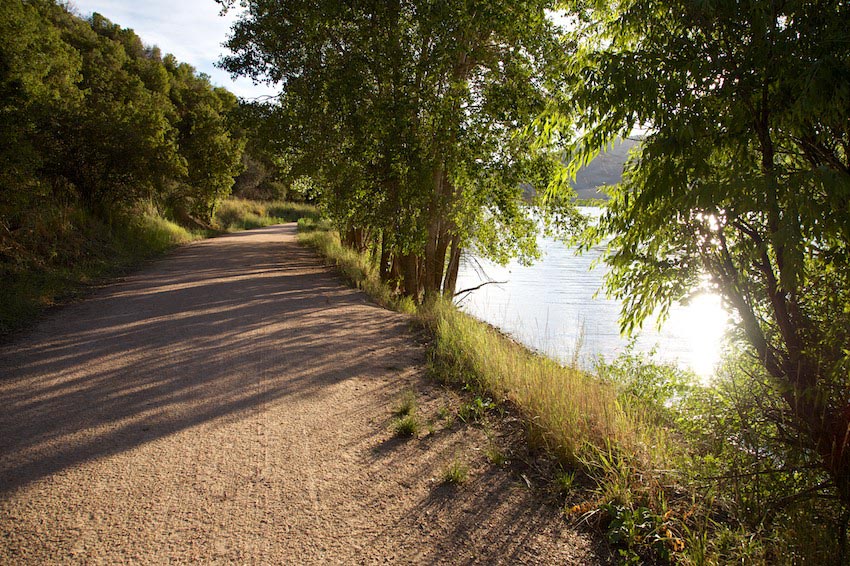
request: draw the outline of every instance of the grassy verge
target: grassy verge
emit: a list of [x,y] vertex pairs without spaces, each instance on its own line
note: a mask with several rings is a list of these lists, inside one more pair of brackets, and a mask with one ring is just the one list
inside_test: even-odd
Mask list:
[[[611,383],[576,369],[562,366],[523,347],[493,328],[459,311],[449,302],[440,302],[417,309],[411,300],[397,297],[380,280],[369,258],[342,246],[334,233],[309,229],[299,235],[302,242],[315,248],[348,279],[387,308],[413,313],[433,336],[430,368],[436,379],[516,407],[522,415],[532,447],[555,457],[560,464],[558,473],[551,478],[554,485],[560,478],[569,477],[571,487],[576,473],[591,479],[592,488],[566,499],[579,503],[565,506],[565,513],[577,520],[617,525],[634,519],[627,515],[636,509],[650,518],[636,523],[626,536],[636,541],[648,541],[643,545],[627,545],[624,559],[668,560],[685,546],[685,525],[678,521],[662,486],[675,482],[667,470],[672,462],[680,459],[681,447],[672,433],[658,422],[657,414],[641,403],[624,400],[622,392]],[[312,228],[311,223],[302,222],[303,228]]]
[[[782,471],[788,477],[761,474],[776,464],[760,462],[762,450],[749,450],[753,428],[766,426],[757,419],[749,421],[745,383],[752,380],[747,370],[724,369],[713,387],[696,386],[693,377],[673,366],[656,363],[630,352],[590,373],[563,366],[530,351],[497,330],[461,312],[446,301],[417,308],[408,300],[397,297],[381,282],[370,258],[343,247],[334,233],[320,230],[315,221],[302,221],[300,239],[315,248],[348,279],[386,307],[411,313],[431,333],[430,367],[434,378],[469,392],[474,399],[459,409],[457,418],[472,423],[491,408],[491,399],[522,415],[529,445],[558,464],[547,467],[553,492],[559,493],[567,520],[600,530],[624,564],[758,564],[843,563],[840,539],[843,534],[840,508],[817,500],[801,500],[800,505],[778,508],[774,522],[763,522],[764,512],[777,500],[787,503],[802,483],[806,471]],[[447,471],[443,480],[454,483],[463,475]],[[409,426],[396,432],[408,434]],[[498,452],[490,460],[500,461]]]
[[[29,326],[48,307],[71,299],[83,293],[92,283],[121,274],[177,246],[221,233],[217,231],[190,230],[160,216],[149,207],[116,216],[107,222],[78,207],[67,206],[27,213],[25,222],[13,232],[3,229],[0,233],[0,285],[3,291],[0,306],[0,337]],[[317,216],[315,209],[307,205],[281,202],[264,203],[230,199],[222,203],[215,222],[227,232]]]
[[339,270],[340,273],[356,287],[363,290],[381,305],[390,309],[408,313],[416,313],[416,307],[413,301],[408,298],[398,296],[382,283],[374,266],[368,256],[362,255],[342,245],[336,233],[326,229],[327,225],[319,224],[309,219],[299,221],[299,241],[313,248]]

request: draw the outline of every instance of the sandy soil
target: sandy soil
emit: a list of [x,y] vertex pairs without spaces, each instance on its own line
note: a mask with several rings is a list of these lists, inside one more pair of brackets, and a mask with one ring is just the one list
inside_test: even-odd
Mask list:
[[[29,333],[0,348],[0,564],[87,563],[238,563],[243,564],[468,563],[591,564],[599,561],[590,540],[566,527],[556,508],[545,505],[515,472],[489,464],[483,455],[494,434],[444,418],[454,396],[425,377],[425,346],[405,316],[381,310],[359,292],[346,287],[310,252],[296,245],[293,224],[235,234],[191,245],[80,302],[58,310]],[[430,423],[416,439],[402,440],[392,435],[392,414],[404,390],[416,391],[421,419]],[[471,465],[470,481],[458,488],[441,483],[441,473],[453,458]]]

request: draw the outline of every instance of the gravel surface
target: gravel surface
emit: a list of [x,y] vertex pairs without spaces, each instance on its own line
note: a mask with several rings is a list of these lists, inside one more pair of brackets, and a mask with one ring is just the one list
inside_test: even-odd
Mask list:
[[[0,347],[0,563],[5,564],[177,564],[473,563],[590,564],[600,561],[589,538],[569,529],[556,508],[545,504],[516,474],[488,463],[482,454],[493,437],[480,427],[460,426],[445,415],[454,395],[425,377],[425,345],[407,317],[378,308],[359,292],[346,287],[316,256],[296,243],[294,224],[239,233],[190,245],[79,302],[53,312],[33,330]],[[405,390],[415,392],[424,429],[412,440],[395,439],[392,428],[393,411]],[[469,463],[470,481],[458,487],[443,484],[440,474],[452,459]]]

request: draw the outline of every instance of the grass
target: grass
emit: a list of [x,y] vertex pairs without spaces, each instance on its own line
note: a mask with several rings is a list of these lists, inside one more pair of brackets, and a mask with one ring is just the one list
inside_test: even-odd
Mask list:
[[[591,478],[597,487],[590,492],[584,487],[586,502],[573,507],[571,515],[577,517],[590,513],[597,517],[608,517],[603,506],[619,509],[624,522],[630,520],[629,509],[640,509],[642,514],[655,513],[654,520],[666,513],[667,500],[663,486],[675,486],[677,480],[667,471],[682,459],[683,446],[675,436],[659,423],[656,414],[639,403],[627,402],[614,384],[572,367],[564,367],[525,348],[491,327],[459,311],[449,302],[439,301],[417,309],[411,301],[394,295],[380,280],[368,256],[343,247],[335,233],[318,229],[315,222],[301,222],[301,241],[315,248],[350,281],[385,307],[411,313],[429,330],[433,338],[430,354],[430,371],[437,380],[474,392],[475,396],[458,410],[458,418],[466,422],[478,422],[501,403],[508,403],[519,409],[528,430],[527,440],[532,446],[555,457],[561,468],[573,471],[551,479],[564,492],[572,491],[577,472]],[[462,483],[468,477],[468,468],[456,458],[444,471],[443,480],[448,483]],[[494,450],[487,457],[495,463],[503,460],[504,456]],[[663,525],[672,525],[681,533],[686,525],[664,520]],[[660,550],[648,547],[647,556],[658,557]],[[609,519],[612,529],[619,528],[613,519]],[[630,547],[630,556],[639,556]]]
[[228,232],[257,228],[277,224],[297,221],[303,218],[308,218],[314,221],[318,221],[318,212],[312,205],[280,201],[265,202],[234,198],[223,200],[215,212],[214,223],[218,229]]
[[410,298],[398,296],[382,283],[374,266],[370,261],[368,257],[343,246],[335,232],[319,228],[315,229],[313,221],[299,222],[300,233],[298,238],[302,243],[313,248],[331,264],[335,266],[342,275],[356,287],[363,290],[382,306],[394,310],[411,314],[416,312],[416,306]]
[[316,230],[300,234],[301,241],[313,247],[359,288],[364,290],[384,306],[406,312],[416,312],[420,321],[431,331],[434,341],[430,356],[432,374],[440,380],[482,393],[461,408],[459,416],[464,421],[479,421],[494,405],[493,399],[511,402],[520,409],[527,421],[531,440],[554,455],[569,469],[581,469],[597,477],[620,476],[616,463],[636,471],[662,469],[671,459],[675,444],[664,428],[657,426],[650,415],[642,412],[639,406],[634,407],[621,403],[617,389],[585,372],[559,364],[529,351],[493,328],[461,312],[448,302],[439,301],[417,310],[409,299],[396,297],[378,278],[368,256],[343,247],[334,232]]
[[449,463],[443,471],[442,476],[442,481],[447,484],[459,485],[468,481],[469,477],[469,466],[462,461],[456,458]]
[[[0,284],[4,293],[0,305],[0,335],[7,335],[31,325],[46,308],[83,294],[92,283],[127,272],[146,260],[162,254],[174,247],[217,234],[213,232],[188,229],[159,215],[152,206],[140,206],[135,210],[117,214],[106,221],[77,206],[68,205],[27,211],[13,230],[0,223]],[[228,231],[293,220],[303,216],[319,217],[314,207],[293,203],[257,203],[236,199],[228,199],[221,204],[217,218],[219,224],[225,223]]]
[[[642,469],[656,469],[669,460],[671,443],[664,430],[656,426],[637,409],[631,409],[620,403],[616,389],[577,369],[561,366],[555,362],[531,352],[494,329],[457,310],[453,305],[444,302],[434,304],[424,316],[435,338],[431,359],[433,372],[442,379],[462,385],[470,385],[487,392],[494,398],[507,400],[518,406],[525,418],[533,441],[557,456],[559,460],[570,468],[581,467],[593,472],[606,466],[602,463],[613,454]],[[473,417],[485,409],[483,402],[467,411]]]
[[507,463],[507,457],[503,451],[492,440],[485,449],[485,455],[490,462],[496,466],[501,467]]
[[416,411],[417,407],[416,395],[414,391],[410,390],[405,390],[402,394],[398,405],[394,411],[395,416],[401,417],[412,414]]
[[394,420],[393,425],[393,430],[396,436],[401,437],[413,437],[417,435],[421,428],[421,423],[415,414],[407,414]]
[[422,426],[416,414],[416,411],[418,407],[415,392],[411,390],[405,390],[402,394],[398,404],[393,411],[394,419],[392,427],[396,436],[401,437],[412,437],[417,436]]

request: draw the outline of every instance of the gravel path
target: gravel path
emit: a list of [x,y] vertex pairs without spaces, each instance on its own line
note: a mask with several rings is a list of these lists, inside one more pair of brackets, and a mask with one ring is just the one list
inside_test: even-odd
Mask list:
[[[590,541],[567,528],[556,509],[542,504],[516,475],[486,463],[480,452],[491,439],[479,428],[445,424],[439,418],[453,395],[424,377],[424,345],[406,317],[377,308],[360,293],[344,286],[311,252],[297,245],[293,224],[240,233],[193,244],[80,302],[56,311],[33,330],[0,348],[0,564],[100,563],[343,564],[368,563],[596,563]],[[404,390],[415,390],[422,417],[433,424],[417,438],[405,441],[392,437],[392,412]],[[441,484],[440,473],[451,459],[467,459],[472,469],[470,482],[457,488]]]

